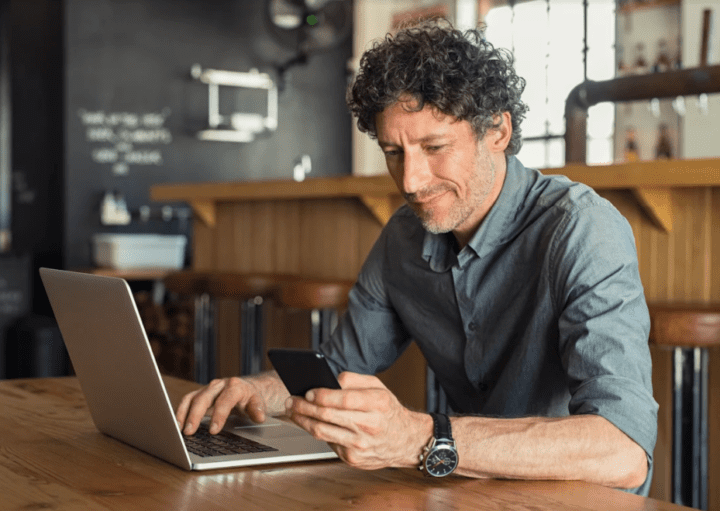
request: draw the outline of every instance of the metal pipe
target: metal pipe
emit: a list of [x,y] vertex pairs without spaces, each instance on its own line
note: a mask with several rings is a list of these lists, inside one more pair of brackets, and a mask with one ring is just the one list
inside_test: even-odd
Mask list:
[[586,144],[587,112],[590,107],[602,102],[623,102],[676,97],[681,96],[720,92],[720,65],[710,66],[641,75],[626,76],[599,82],[588,80],[576,86],[567,97],[565,108],[566,130],[565,134],[566,152],[566,163],[586,163]]

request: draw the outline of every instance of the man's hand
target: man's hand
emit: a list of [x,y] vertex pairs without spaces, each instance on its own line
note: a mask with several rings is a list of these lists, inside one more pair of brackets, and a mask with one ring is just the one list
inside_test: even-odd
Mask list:
[[429,415],[412,411],[402,406],[394,395],[376,377],[345,372],[337,378],[343,390],[315,389],[308,392],[304,398],[292,397],[286,401],[287,413],[294,422],[318,439],[328,442],[342,460],[354,467],[369,470],[387,467],[416,467],[419,462],[419,454],[432,436],[432,420]]
[[209,430],[211,434],[216,434],[221,430],[231,412],[235,408],[249,416],[254,422],[263,422],[266,417],[266,404],[258,387],[250,379],[230,378],[213,380],[207,386],[188,394],[183,397],[176,413],[176,418],[180,427],[187,436],[195,433],[202,419],[210,408],[214,407]]

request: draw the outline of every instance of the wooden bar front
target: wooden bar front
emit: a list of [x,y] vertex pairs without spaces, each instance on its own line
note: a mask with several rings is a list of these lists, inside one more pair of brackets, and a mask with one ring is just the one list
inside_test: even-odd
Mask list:
[[[354,279],[387,218],[403,202],[390,178],[384,176],[311,179],[299,183],[284,181],[266,182],[185,184],[154,186],[150,195],[154,201],[187,201],[195,211],[193,250],[193,267],[203,269],[292,273],[314,277]],[[641,276],[648,301],[701,302],[720,302],[720,159],[657,161],[595,167],[577,165],[543,171],[548,174],[562,174],[592,187],[619,209],[631,224],[636,239]],[[658,439],[652,496],[665,501],[670,499],[671,380],[671,353],[652,348],[654,393],[660,405]],[[381,376],[404,403],[416,408],[425,408],[425,364],[418,350],[412,346],[395,366]],[[237,307],[225,303],[220,318],[219,355],[221,376],[239,374]],[[268,339],[270,345],[294,345],[305,342],[306,318],[274,309],[270,311]],[[720,355],[711,349],[710,362],[709,453],[717,452],[720,446]],[[720,458],[710,455],[709,509],[720,509]]]

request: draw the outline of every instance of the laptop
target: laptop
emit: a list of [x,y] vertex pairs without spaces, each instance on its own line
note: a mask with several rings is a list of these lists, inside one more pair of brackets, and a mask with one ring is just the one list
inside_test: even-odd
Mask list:
[[269,417],[265,423],[257,424],[246,418],[231,415],[223,431],[218,435],[200,434],[186,437],[181,433],[129,286],[124,279],[44,268],[40,268],[40,274],[78,379],[95,425],[102,433],[187,470],[203,470],[337,458],[327,443],[317,440],[300,428],[288,422]]

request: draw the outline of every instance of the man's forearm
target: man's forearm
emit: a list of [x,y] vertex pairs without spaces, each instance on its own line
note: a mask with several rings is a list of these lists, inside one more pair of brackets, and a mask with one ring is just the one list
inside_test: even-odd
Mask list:
[[287,389],[275,371],[268,371],[243,378],[253,384],[264,399],[265,404],[267,408],[266,411],[269,415],[280,415],[285,413],[285,402],[289,396]]
[[594,415],[583,415],[558,418],[538,418],[500,419],[477,417],[452,417],[452,428],[460,456],[460,464],[456,473],[473,477],[490,477],[528,479],[546,479],[583,480],[613,487],[632,488],[642,485],[647,475],[647,458],[642,448],[611,423],[602,417]]

